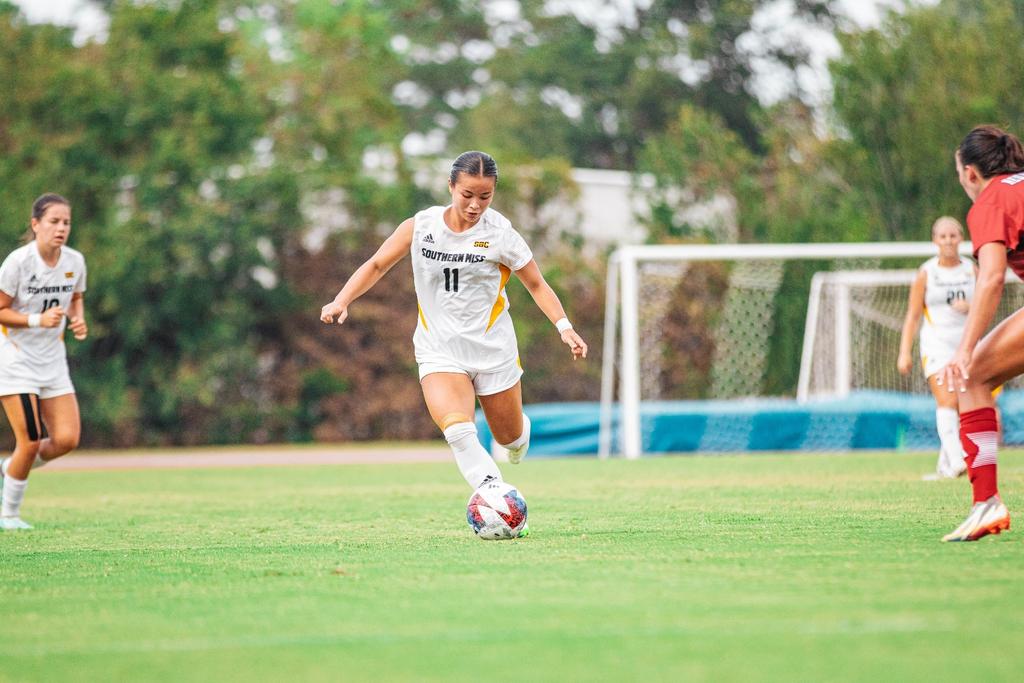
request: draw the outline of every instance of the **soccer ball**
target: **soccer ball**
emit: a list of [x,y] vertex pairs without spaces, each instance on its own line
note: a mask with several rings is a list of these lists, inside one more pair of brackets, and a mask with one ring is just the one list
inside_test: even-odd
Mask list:
[[480,539],[495,540],[517,538],[527,522],[527,504],[515,487],[502,481],[489,481],[477,488],[469,499],[467,507],[467,520],[471,528]]

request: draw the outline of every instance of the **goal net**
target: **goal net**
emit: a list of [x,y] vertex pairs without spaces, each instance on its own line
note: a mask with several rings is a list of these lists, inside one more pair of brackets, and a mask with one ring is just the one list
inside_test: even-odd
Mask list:
[[[933,243],[866,243],[743,245],[658,245],[623,247],[612,255],[608,270],[600,423],[599,452],[604,457],[615,451],[630,458],[661,449],[665,429],[675,430],[668,441],[687,450],[744,450],[759,422],[788,429],[782,416],[774,423],[767,414],[784,410],[782,406],[873,391],[902,396],[929,393],[919,366],[906,377],[896,371],[899,340],[911,285],[919,265],[936,253]],[[1003,298],[999,319],[1024,304],[1024,288],[1014,277]],[[748,408],[755,400],[767,413],[751,418]],[[688,419],[666,417],[683,405]],[[814,443],[813,424],[803,444]],[[819,428],[828,430],[828,417]]]

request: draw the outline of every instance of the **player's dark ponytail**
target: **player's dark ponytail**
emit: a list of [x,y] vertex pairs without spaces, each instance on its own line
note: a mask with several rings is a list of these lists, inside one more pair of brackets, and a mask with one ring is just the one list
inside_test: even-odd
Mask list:
[[995,126],[985,125],[975,127],[963,140],[958,149],[962,165],[974,165],[983,178],[988,178],[999,174],[1018,173],[1024,171],[1024,147],[1017,137]]
[[468,151],[463,153],[453,162],[449,178],[450,184],[455,185],[461,172],[471,176],[480,177],[494,177],[496,182],[498,174],[496,162],[489,154],[479,151]]
[[[70,202],[61,195],[53,193],[44,193],[33,202],[31,217],[36,220],[40,220],[46,212],[49,207],[60,204],[70,207]],[[35,234],[30,225],[27,231],[22,238],[22,242],[27,244],[35,239]]]

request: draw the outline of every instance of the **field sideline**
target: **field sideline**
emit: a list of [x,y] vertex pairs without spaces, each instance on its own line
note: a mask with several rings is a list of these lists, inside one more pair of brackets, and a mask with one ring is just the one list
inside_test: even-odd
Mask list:
[[[425,461],[372,464],[82,470],[35,472],[23,512],[35,531],[0,535],[0,576],[4,587],[0,626],[0,680],[474,680],[484,679],[709,681],[1016,680],[1024,666],[1024,528],[973,544],[940,544],[938,538],[958,523],[969,506],[967,482],[921,482],[934,460],[931,454],[864,453],[836,456],[798,454],[652,458],[636,462],[539,458],[502,471],[522,490],[530,506],[531,537],[512,542],[481,542],[471,535],[463,517],[468,490],[442,449],[420,445],[351,451],[387,458],[419,451]],[[1000,475],[1009,510],[1024,515],[1024,452],[1002,452]],[[272,452],[287,457],[319,449],[298,449]]]

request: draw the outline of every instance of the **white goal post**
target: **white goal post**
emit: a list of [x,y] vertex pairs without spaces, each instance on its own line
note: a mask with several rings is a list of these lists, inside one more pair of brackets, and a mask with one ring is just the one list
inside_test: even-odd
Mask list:
[[[808,304],[797,394],[797,400],[802,403],[816,396],[844,396],[850,393],[851,385],[852,344],[851,319],[853,315],[851,290],[855,288],[874,287],[889,285],[911,285],[919,272],[914,269],[895,270],[869,270],[827,271],[815,273],[812,279]],[[812,370],[820,357],[828,356],[828,381],[825,388],[811,385]],[[828,323],[832,337],[829,341],[824,340],[821,328],[822,305],[827,289],[830,296],[832,318]],[[902,317],[895,324],[902,327]],[[889,320],[890,327],[895,321]]]
[[[645,452],[641,429],[641,402],[648,399],[641,395],[641,346],[646,343],[650,325],[646,323],[642,338],[640,307],[662,311],[671,304],[668,298],[641,292],[641,272],[659,274],[658,269],[678,268],[682,272],[701,262],[721,262],[735,266],[747,264],[756,269],[753,275],[734,275],[743,268],[731,268],[728,288],[738,280],[749,289],[742,297],[770,301],[778,290],[784,264],[794,261],[827,261],[838,265],[840,270],[870,268],[884,260],[928,259],[937,253],[932,242],[890,242],[886,243],[834,243],[624,246],[610,256],[607,276],[598,449],[600,457],[608,457],[613,451],[613,416],[616,400],[620,411],[618,450],[625,458],[638,458]],[[748,316],[743,322],[757,334],[757,328],[770,326],[771,319],[757,319],[757,309],[736,308],[729,299],[722,306],[721,316]],[[904,263],[900,270],[889,269],[884,276],[877,272],[863,277],[891,278],[903,283],[916,272]],[[805,327],[802,354],[810,353],[806,341],[808,333]],[[966,242],[961,245],[961,253],[969,255],[972,247]],[[744,394],[723,392],[724,397],[738,397]],[[801,367],[801,387],[805,384]],[[722,288],[717,280],[712,286]],[[663,276],[671,281],[672,274]]]

